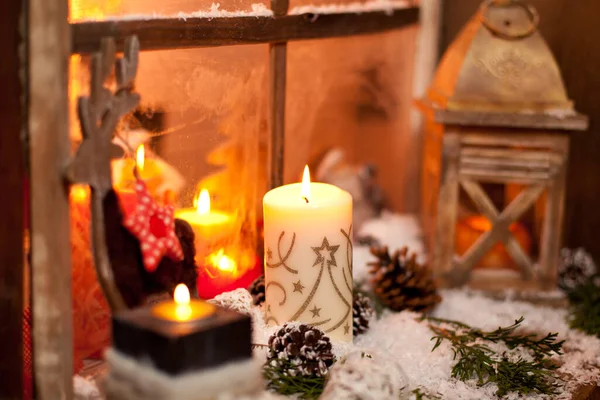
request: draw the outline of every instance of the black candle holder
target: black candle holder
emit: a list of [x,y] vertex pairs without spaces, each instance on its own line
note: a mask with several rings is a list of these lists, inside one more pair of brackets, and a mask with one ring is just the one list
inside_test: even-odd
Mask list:
[[172,376],[215,367],[229,362],[245,360],[252,358],[251,337],[251,318],[245,315],[215,306],[211,314],[203,318],[183,322],[161,319],[154,315],[151,307],[147,307],[123,311],[115,314],[112,319],[113,347],[120,352],[142,362],[149,361],[157,369]]

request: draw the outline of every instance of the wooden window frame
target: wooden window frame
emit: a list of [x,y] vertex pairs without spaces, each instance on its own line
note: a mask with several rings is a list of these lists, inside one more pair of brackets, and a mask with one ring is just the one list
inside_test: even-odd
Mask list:
[[[65,169],[70,159],[71,144],[69,139],[68,68],[70,54],[83,54],[98,50],[101,38],[112,36],[121,47],[126,36],[135,35],[139,38],[142,51],[265,43],[270,46],[270,114],[269,187],[275,187],[283,184],[283,165],[287,48],[288,41],[331,38],[383,32],[417,24],[419,19],[419,7],[412,3],[402,7],[382,10],[357,10],[341,8],[337,13],[308,13],[296,15],[288,14],[289,0],[272,0],[273,16],[261,16],[194,18],[164,18],[141,20],[120,20],[68,23],[68,0],[26,0],[28,60],[26,79],[29,88],[27,110],[28,153],[30,158],[33,320],[35,381],[38,399],[72,399],[72,351],[71,260],[68,187],[65,178]],[[9,339],[6,333],[0,340]]]

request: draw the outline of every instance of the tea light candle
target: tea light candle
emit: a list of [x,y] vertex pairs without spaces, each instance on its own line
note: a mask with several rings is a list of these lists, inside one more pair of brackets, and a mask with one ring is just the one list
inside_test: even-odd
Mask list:
[[201,264],[204,263],[205,259],[213,248],[217,246],[219,242],[228,237],[232,234],[233,226],[233,218],[228,214],[219,211],[211,210],[210,195],[206,189],[202,189],[197,199],[195,208],[180,209],[175,212],[175,217],[187,221],[191,226],[195,233],[196,261]]
[[156,317],[167,320],[184,322],[203,318],[211,315],[214,311],[215,307],[211,304],[195,300],[190,302],[190,296],[189,289],[183,284],[179,284],[174,291],[174,302],[162,302],[153,307],[152,312]]
[[189,290],[185,285],[178,285],[174,294],[174,300],[170,300],[151,306],[118,312],[113,315],[113,346],[115,350],[147,365],[149,360],[153,368],[172,376],[219,366],[235,361],[252,359],[251,340],[251,321],[248,316],[218,307],[200,300],[190,299]]
[[348,192],[329,184],[310,182],[308,167],[306,166],[302,183],[286,185],[269,191],[263,198],[264,216],[266,319],[270,324],[282,324],[288,321],[298,320],[318,327],[334,339],[352,341],[352,197]]

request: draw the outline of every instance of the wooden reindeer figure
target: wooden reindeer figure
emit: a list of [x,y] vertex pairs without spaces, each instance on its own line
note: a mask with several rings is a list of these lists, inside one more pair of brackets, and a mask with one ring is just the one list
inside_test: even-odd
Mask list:
[[[124,217],[117,194],[113,188],[111,173],[111,159],[122,157],[122,149],[113,143],[113,137],[120,119],[138,106],[141,97],[134,90],[134,82],[138,65],[139,41],[134,36],[126,39],[124,47],[124,56],[117,59],[115,45],[112,39],[103,39],[100,52],[93,55],[91,61],[91,85],[89,97],[81,97],[78,102],[78,113],[80,120],[83,140],[68,169],[68,178],[73,183],[88,184],[91,188],[91,210],[92,244],[97,276],[109,304],[113,312],[140,305],[152,294],[173,290],[176,284],[183,282],[193,289],[196,283],[194,236],[192,229],[185,221],[176,220],[174,229],[183,251],[183,260],[162,259],[157,268],[152,273],[145,271],[138,239],[123,226]],[[113,64],[115,68],[115,91],[111,91],[106,85],[111,75]]]

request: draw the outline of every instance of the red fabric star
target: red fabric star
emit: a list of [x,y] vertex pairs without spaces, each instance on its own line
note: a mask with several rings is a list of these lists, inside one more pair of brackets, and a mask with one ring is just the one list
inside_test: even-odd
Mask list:
[[165,255],[176,261],[180,261],[184,258],[182,249],[179,240],[175,234],[174,213],[174,209],[172,205],[159,206],[150,195],[145,184],[142,180],[138,179],[135,186],[135,190],[137,197],[137,203],[133,212],[126,216],[123,225],[139,240],[145,269],[149,272],[154,272],[160,262]]

